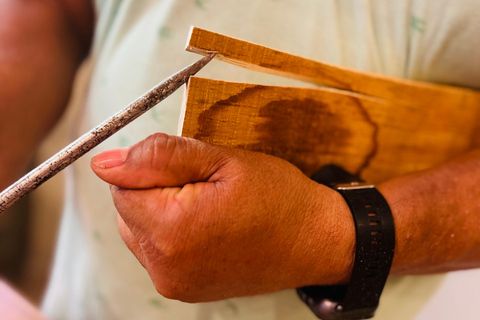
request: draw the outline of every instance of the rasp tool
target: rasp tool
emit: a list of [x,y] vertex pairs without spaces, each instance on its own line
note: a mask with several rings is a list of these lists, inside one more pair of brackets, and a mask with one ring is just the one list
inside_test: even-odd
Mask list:
[[125,126],[156,105],[174,92],[187,82],[189,78],[197,73],[215,57],[215,53],[212,53],[164,80],[120,111],[93,129],[86,133],[31,171],[19,180],[3,191],[0,195],[0,214],[18,200],[39,186],[62,170]]

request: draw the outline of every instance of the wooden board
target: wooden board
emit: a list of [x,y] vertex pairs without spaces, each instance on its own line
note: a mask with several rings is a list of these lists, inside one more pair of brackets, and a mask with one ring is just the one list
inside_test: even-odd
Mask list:
[[429,83],[395,78],[326,64],[230,37],[195,27],[193,27],[185,50],[205,55],[211,52],[218,52],[216,58],[224,61],[250,69],[301,80],[321,85],[342,89],[392,101],[398,104],[402,103],[433,108],[445,107],[456,108],[467,106],[480,106],[480,93],[473,90]]
[[182,135],[219,145],[235,147],[271,154],[285,159],[296,165],[308,176],[325,164],[335,163],[361,175],[367,181],[376,183],[395,176],[427,168],[439,164],[476,146],[480,146],[479,107],[466,105],[462,108],[453,108],[449,106],[439,106],[427,108],[421,106],[401,105],[340,90],[323,88],[315,89],[267,86],[194,78],[188,82]]

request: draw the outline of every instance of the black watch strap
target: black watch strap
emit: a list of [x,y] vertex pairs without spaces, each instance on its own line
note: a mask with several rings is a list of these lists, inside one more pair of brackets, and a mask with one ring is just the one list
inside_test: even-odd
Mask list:
[[317,172],[312,178],[315,181],[328,186],[336,190],[343,196],[351,210],[355,222],[356,236],[355,256],[351,279],[348,285],[340,286],[310,286],[297,289],[298,294],[319,318],[325,320],[348,320],[365,319],[373,317],[379,302],[380,295],[383,289],[390,271],[394,253],[395,241],[395,232],[392,214],[387,202],[377,189],[372,185],[366,184],[357,177],[334,165],[328,165]]

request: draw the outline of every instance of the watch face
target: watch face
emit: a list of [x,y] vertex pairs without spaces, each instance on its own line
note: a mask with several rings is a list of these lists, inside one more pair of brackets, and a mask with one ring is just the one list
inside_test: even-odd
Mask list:
[[[355,320],[372,318],[377,308],[378,304],[372,307],[352,309],[349,310],[347,305],[344,309],[343,302],[348,286],[310,286],[308,287],[297,288],[297,292],[300,297],[309,307],[315,314],[319,318],[323,320]],[[327,296],[332,297],[332,299],[325,297]]]

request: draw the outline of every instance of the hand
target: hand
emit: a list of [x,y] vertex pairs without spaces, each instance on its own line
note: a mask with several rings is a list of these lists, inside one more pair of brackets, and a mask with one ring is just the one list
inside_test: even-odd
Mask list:
[[189,302],[210,301],[232,297],[260,294],[312,284],[335,284],[347,282],[351,272],[355,238],[354,224],[349,209],[341,196],[327,187],[315,183],[286,161],[269,155],[215,146],[191,139],[156,134],[133,146],[105,152],[93,158],[91,167],[98,176],[110,184],[114,203],[118,211],[118,227],[124,241],[148,272],[158,292],[166,297]]

